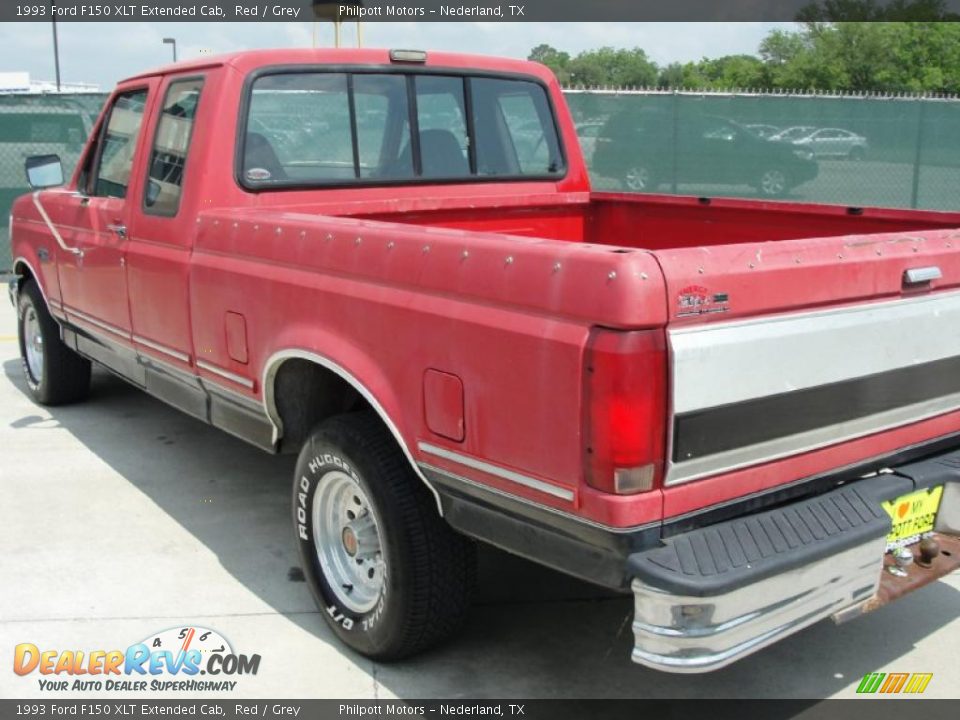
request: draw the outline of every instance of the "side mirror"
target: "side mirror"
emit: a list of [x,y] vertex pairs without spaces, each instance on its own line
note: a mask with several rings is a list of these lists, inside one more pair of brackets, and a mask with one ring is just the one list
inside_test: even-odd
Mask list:
[[25,162],[26,177],[30,186],[35,189],[42,189],[62,185],[64,181],[62,165],[59,155],[53,154],[28,157]]

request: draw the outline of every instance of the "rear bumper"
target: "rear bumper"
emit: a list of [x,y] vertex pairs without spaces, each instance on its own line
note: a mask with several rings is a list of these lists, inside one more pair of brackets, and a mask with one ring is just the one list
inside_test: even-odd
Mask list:
[[827,493],[760,513],[701,528],[669,539],[662,547],[630,556],[635,607],[633,661],[660,670],[682,673],[706,672],[725,666],[807,626],[832,615],[838,622],[872,610],[957,568],[960,559],[943,556],[929,568],[911,567],[911,576],[903,579],[883,571],[890,520],[880,503],[918,489],[945,485],[935,531],[948,537],[960,534],[960,452],[955,451],[842,487]]

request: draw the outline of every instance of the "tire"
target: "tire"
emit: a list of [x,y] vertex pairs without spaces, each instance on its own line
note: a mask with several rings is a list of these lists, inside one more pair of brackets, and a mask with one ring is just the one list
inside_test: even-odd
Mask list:
[[860,161],[865,159],[865,150],[861,147],[853,147],[849,152],[847,157],[851,161]]
[[756,187],[762,197],[781,197],[786,194],[790,187],[790,179],[786,172],[778,168],[768,168],[759,175],[757,182]]
[[433,497],[413,471],[390,434],[372,411],[336,416],[320,424],[307,440],[298,457],[293,488],[293,524],[304,574],[325,621],[345,645],[375,660],[397,660],[429,648],[453,634],[465,619],[476,582],[476,548],[473,542],[453,531],[440,517]]
[[627,169],[623,175],[623,184],[630,192],[655,192],[659,185],[659,182],[654,171],[649,166],[643,165],[636,165]]
[[79,355],[62,342],[58,325],[49,312],[36,281],[31,279],[23,283],[18,296],[18,336],[21,364],[31,397],[39,404],[52,406],[78,402],[88,397],[91,378],[91,362]]

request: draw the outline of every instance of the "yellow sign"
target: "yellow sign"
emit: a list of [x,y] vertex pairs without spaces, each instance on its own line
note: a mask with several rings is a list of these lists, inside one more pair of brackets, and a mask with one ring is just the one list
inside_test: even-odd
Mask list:
[[943,485],[938,487],[917,491],[883,503],[883,508],[892,519],[892,528],[887,538],[889,543],[896,543],[932,530],[943,492]]

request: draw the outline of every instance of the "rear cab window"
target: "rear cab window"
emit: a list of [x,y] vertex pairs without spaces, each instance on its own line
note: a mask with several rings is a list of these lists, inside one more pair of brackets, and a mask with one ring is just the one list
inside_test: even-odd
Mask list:
[[564,156],[546,88],[533,78],[508,78],[439,72],[353,71],[345,72],[287,68],[259,73],[248,82],[238,138],[237,175],[240,184],[249,189],[427,182],[475,182],[481,180],[557,180],[566,173]]

